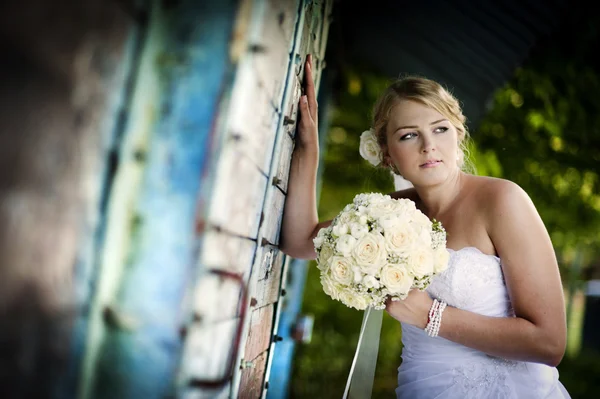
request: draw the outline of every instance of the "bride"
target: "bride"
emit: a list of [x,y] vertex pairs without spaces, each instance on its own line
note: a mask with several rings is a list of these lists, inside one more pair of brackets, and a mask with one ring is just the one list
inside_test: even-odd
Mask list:
[[[374,164],[378,162],[410,182],[413,187],[391,194],[396,198],[410,198],[429,218],[441,221],[446,229],[450,256],[447,270],[434,279],[425,292],[414,289],[404,301],[388,302],[386,311],[401,323],[403,344],[402,363],[398,370],[397,398],[570,398],[569,394],[558,380],[557,366],[563,357],[566,343],[566,327],[563,295],[557,263],[551,241],[542,221],[528,195],[518,186],[510,181],[468,174],[461,170],[464,160],[463,150],[467,134],[461,109],[456,99],[435,81],[413,77],[399,80],[388,87],[375,105],[372,131],[378,143]],[[316,258],[312,241],[321,227],[329,226],[330,221],[319,223],[316,208],[316,175],[319,156],[316,94],[311,76],[311,57],[306,62],[306,94],[299,99],[301,116],[290,172],[289,185],[282,226],[281,249],[290,256],[308,259]]]

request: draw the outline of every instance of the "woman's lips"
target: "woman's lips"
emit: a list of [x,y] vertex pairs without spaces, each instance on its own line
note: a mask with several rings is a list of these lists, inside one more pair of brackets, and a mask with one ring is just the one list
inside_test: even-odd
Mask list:
[[439,160],[430,160],[425,163],[420,165],[420,167],[425,168],[432,168],[437,166],[443,162]]

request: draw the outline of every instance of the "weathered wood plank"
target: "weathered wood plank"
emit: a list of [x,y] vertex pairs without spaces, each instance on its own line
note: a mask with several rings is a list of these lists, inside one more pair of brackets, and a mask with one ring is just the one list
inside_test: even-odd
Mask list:
[[278,188],[273,185],[270,189],[266,199],[263,211],[263,223],[261,232],[263,239],[268,241],[270,244],[277,245],[279,242],[279,237],[280,229],[283,213],[283,209],[285,201],[285,196]]
[[253,310],[250,316],[250,329],[244,352],[244,361],[254,361],[254,359],[269,348],[272,338],[271,334],[273,323],[274,309],[274,305],[272,304]]
[[204,380],[217,379],[225,375],[229,374],[230,370],[226,370],[235,339],[235,335],[238,327],[239,318],[215,322],[202,322],[193,324],[187,329],[185,348],[181,364],[184,382],[193,379]]
[[[284,129],[283,130],[288,133],[291,137],[295,137],[296,127],[296,123],[299,117],[298,110],[299,101],[302,94],[302,84],[300,78],[294,74],[290,78],[290,92],[287,96],[283,105],[283,114],[284,116],[282,121]],[[304,67],[301,67],[302,75],[304,72]],[[306,56],[301,59],[305,60]]]
[[325,1],[313,1],[307,2],[306,6],[302,43],[307,52],[304,54],[311,54],[318,56],[320,53],[321,45],[320,47],[322,32],[322,26],[325,10]]
[[277,20],[279,29],[278,30],[279,34],[288,42],[288,53],[291,53],[293,46],[293,38],[295,31],[297,21],[299,17],[298,13],[300,0],[268,0],[268,18],[273,18]]
[[268,175],[270,166],[277,123],[279,119],[279,114],[273,104],[277,101],[271,96],[258,77],[258,72],[252,67],[250,55],[240,63],[240,66],[231,95],[231,103],[228,116],[228,125],[227,129],[230,140],[234,141],[241,152],[245,153],[265,175]]
[[252,367],[244,368],[241,373],[241,378],[238,399],[254,399],[262,397],[264,376],[265,377],[266,364],[268,353],[264,352],[252,361]]
[[272,99],[275,109],[280,107],[292,48],[294,28],[298,17],[298,5],[296,0],[279,1],[275,0],[270,0],[266,2],[261,24],[261,31],[253,47],[260,47],[261,51],[256,51],[253,61],[260,80]]
[[199,279],[195,290],[194,311],[197,318],[204,322],[214,322],[220,320],[229,319],[237,316],[241,296],[243,288],[238,281],[231,279],[226,279],[218,275],[211,273],[204,273]]
[[260,307],[277,302],[279,298],[280,294],[282,272],[285,255],[280,251],[273,247],[263,246],[262,261],[257,272],[254,296],[256,302],[255,306]]
[[260,171],[256,165],[246,154],[241,152],[232,144],[223,150],[219,161],[213,194],[206,222],[227,230],[227,231],[244,237],[257,238],[259,222],[267,181],[267,177]]
[[[295,126],[298,118],[298,102],[302,92],[303,66],[307,54],[312,53],[315,64],[314,76],[318,82],[322,66],[322,47],[321,43],[323,16],[328,2],[304,2],[297,17],[299,22],[295,27],[293,46],[290,50],[281,107],[274,116],[280,117],[272,127],[271,150],[275,157],[272,163],[259,168],[269,177],[263,194],[265,201],[260,204],[263,217],[256,234],[258,245],[249,285],[251,289],[249,307],[251,313],[245,324],[242,343],[244,349],[241,370],[236,370],[231,391],[234,397],[261,397],[274,323],[275,313],[280,294],[283,263],[286,257],[274,247],[279,239],[279,226],[287,189],[290,160],[294,145]],[[272,37],[267,41],[254,43],[270,45],[250,47],[255,51],[247,58],[252,60],[253,72],[245,69],[246,65],[241,62],[235,89],[240,95],[239,104],[253,103],[260,98],[270,97],[273,105],[277,104],[276,98],[279,94],[279,76],[284,67],[279,62],[283,59],[268,53],[269,47],[282,49],[285,44],[276,37]],[[265,127],[266,123],[261,124],[259,115],[267,113],[260,109],[247,121],[240,117],[242,111],[235,114],[235,120],[230,124],[238,133],[238,146],[244,149],[238,153],[255,152],[249,158],[260,166],[260,159],[270,160],[268,153],[255,151],[256,145],[270,135],[262,131],[250,137],[247,132],[253,131],[253,126]],[[250,76],[258,77],[262,87],[257,88],[268,94],[259,93],[251,98],[247,90],[256,86],[247,80]],[[270,23],[260,31],[274,31],[276,24]],[[275,1],[265,7],[274,7]],[[267,9],[265,16],[273,12]],[[246,367],[249,360],[252,367]],[[237,187],[235,192],[242,191]]]
[[[321,30],[321,38],[320,47],[318,55],[320,59],[324,62],[327,45],[329,34],[330,26],[332,21],[333,1],[326,1],[322,23]],[[324,64],[321,65],[321,70],[325,68]]]
[[287,192],[289,177],[289,172],[291,164],[291,159],[295,145],[294,141],[289,134],[283,134],[281,141],[281,149],[279,153],[279,161],[277,166],[277,170],[275,183],[284,193],[288,193]]
[[220,269],[229,271],[240,274],[243,274],[250,270],[254,257],[256,246],[256,242],[249,239],[235,236],[219,231],[210,228],[203,236],[203,241],[199,263],[202,268]]

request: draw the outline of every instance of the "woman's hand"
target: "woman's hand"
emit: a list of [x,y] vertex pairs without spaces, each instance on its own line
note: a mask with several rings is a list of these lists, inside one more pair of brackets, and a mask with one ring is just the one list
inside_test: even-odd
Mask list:
[[299,103],[300,119],[297,126],[297,138],[296,143],[303,148],[318,146],[318,106],[316,98],[316,92],[312,75],[312,55],[308,54],[304,68],[305,76],[304,82],[305,88],[305,94],[300,99]]
[[405,300],[392,301],[389,297],[386,301],[386,311],[394,318],[400,322],[410,324],[423,329],[427,326],[428,314],[433,302],[433,301],[426,292],[416,289],[412,289]]

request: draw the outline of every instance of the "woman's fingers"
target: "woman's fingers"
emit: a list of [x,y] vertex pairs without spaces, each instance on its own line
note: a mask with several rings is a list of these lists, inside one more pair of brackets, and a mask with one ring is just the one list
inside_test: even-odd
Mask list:
[[299,102],[299,110],[298,133],[300,141],[303,145],[311,145],[318,142],[318,124],[317,119],[318,113],[317,108],[316,93],[312,76],[312,57],[309,55],[306,60],[305,67],[305,77],[304,82],[305,90],[305,94],[300,97]]
[[301,115],[300,122],[303,128],[307,128],[315,124],[311,114],[307,98],[307,95],[303,95],[300,99],[300,113]]
[[308,107],[310,112],[311,117],[316,123],[318,114],[318,106],[316,98],[316,92],[312,75],[312,55],[308,54],[305,66],[305,91],[308,103]]

